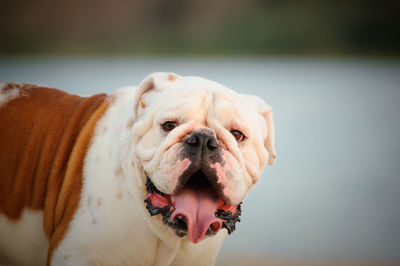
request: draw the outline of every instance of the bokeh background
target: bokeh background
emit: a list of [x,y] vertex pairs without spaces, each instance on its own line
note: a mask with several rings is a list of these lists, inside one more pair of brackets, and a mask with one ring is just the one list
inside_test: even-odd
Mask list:
[[197,0],[188,1],[182,0],[165,1],[157,0],[143,1],[121,0],[61,0],[57,1],[45,0],[14,0],[1,2],[0,30],[1,34],[0,52],[5,53],[85,53],[96,54],[101,53],[124,54],[184,54],[267,55],[276,54],[383,55],[398,54],[400,41],[400,23],[399,8],[395,5],[396,1],[374,1],[350,0],[343,2],[316,0]]
[[222,248],[217,265],[400,265],[400,103],[400,12],[396,1],[367,1],[349,0],[344,2],[315,0],[218,0],[167,1],[89,0],[85,1],[16,0],[0,2],[0,80],[44,84],[82,95],[112,91],[121,86],[137,84],[152,71],[170,71],[185,75],[197,75],[212,79],[240,92],[259,95],[273,107],[276,126],[277,163],[266,169],[259,183],[243,204],[242,222],[237,226],[237,231],[227,238]]

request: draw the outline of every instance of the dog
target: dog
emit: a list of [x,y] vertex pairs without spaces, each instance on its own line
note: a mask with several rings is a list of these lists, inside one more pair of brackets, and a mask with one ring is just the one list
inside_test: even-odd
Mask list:
[[239,94],[218,83],[198,77],[185,77],[172,73],[152,73],[139,86],[122,88],[110,95],[100,94],[89,97],[81,97],[43,86],[14,83],[0,83],[0,265],[213,265],[224,238],[234,231],[240,215],[242,202],[258,180],[265,166],[274,164],[276,156],[274,145],[274,126],[271,107],[258,97]]

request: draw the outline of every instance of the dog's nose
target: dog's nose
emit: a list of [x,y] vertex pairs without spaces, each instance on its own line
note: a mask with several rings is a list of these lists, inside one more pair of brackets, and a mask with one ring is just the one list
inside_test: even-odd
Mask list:
[[217,150],[218,146],[217,142],[214,136],[211,135],[207,133],[202,132],[198,132],[193,134],[186,140],[186,144],[190,146],[194,150],[198,151],[198,150],[203,152],[203,155],[212,153]]

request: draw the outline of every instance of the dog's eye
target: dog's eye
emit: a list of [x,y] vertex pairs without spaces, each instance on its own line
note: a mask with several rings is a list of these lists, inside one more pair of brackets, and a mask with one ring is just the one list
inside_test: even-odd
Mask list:
[[246,138],[244,134],[238,130],[232,130],[231,132],[232,134],[238,142],[241,142]]
[[177,123],[172,121],[168,121],[162,124],[162,126],[163,130],[167,132],[171,131],[175,128],[177,127]]

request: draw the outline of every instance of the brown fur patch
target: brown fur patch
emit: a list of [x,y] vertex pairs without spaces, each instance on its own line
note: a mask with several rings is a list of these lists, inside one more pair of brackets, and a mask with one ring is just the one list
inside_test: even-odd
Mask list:
[[146,107],[146,103],[143,101],[141,101],[140,104],[143,109],[147,108]]
[[102,199],[100,198],[96,200],[96,204],[98,208],[99,207],[102,205]]
[[168,75],[168,79],[170,82],[174,82],[176,80],[176,76],[175,76],[171,74]]
[[116,177],[120,177],[122,175],[122,171],[121,168],[118,167],[115,171],[115,175]]
[[89,196],[88,199],[87,203],[89,207],[91,204],[91,196]]
[[49,241],[48,264],[49,264],[52,253],[66,233],[70,222],[78,206],[82,185],[82,178],[83,162],[93,134],[96,123],[102,116],[109,106],[105,93],[85,98],[63,92],[55,89],[26,85],[21,87],[24,96],[19,97],[12,100],[0,108],[0,212],[6,215],[9,219],[18,220],[24,208],[30,208],[34,210],[43,210],[44,220],[44,230]]
[[129,129],[131,129],[132,128],[134,123],[132,119],[131,120],[130,119],[126,125],[126,128]]

